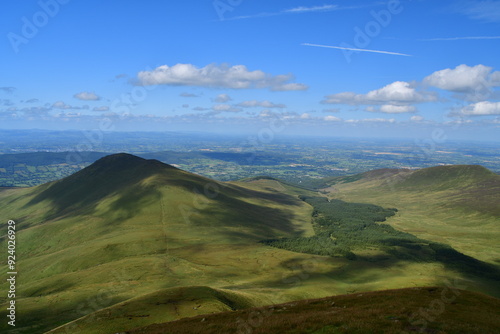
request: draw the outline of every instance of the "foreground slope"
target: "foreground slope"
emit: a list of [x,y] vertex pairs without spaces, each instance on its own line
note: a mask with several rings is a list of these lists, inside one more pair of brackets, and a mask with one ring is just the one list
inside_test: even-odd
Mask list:
[[445,287],[429,287],[392,290],[329,297],[320,299],[307,300],[233,312],[226,312],[214,315],[193,317],[168,323],[151,325],[125,332],[125,334],[199,333],[214,334],[225,333],[282,334],[307,333],[322,334],[333,333],[446,333],[491,334],[497,333],[500,326],[500,299],[477,293]]

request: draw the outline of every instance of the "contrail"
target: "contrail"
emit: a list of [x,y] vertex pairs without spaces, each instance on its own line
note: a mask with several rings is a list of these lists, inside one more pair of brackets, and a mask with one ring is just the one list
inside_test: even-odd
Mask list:
[[393,52],[376,50],[364,49],[335,46],[331,46],[314,44],[306,43],[302,43],[301,45],[318,47],[329,48],[345,50],[357,51],[364,52],[380,53],[385,54],[403,56],[413,56],[406,54]]

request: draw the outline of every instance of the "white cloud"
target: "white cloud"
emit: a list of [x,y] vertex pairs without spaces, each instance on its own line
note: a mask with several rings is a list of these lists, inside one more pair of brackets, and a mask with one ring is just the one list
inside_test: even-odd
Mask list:
[[437,71],[423,79],[424,84],[436,87],[442,89],[457,92],[465,92],[472,91],[486,82],[487,75],[491,72],[492,68],[482,65],[477,65],[472,67],[462,64],[453,69],[448,68],[443,70]]
[[333,104],[348,104],[352,105],[375,104],[408,105],[406,104],[419,103],[437,100],[436,94],[418,92],[410,83],[401,81],[396,81],[382,88],[368,92],[367,94],[357,94],[353,92],[344,92],[326,96],[326,98],[322,103]]
[[342,119],[338,117],[329,115],[330,116],[325,116],[324,119],[326,121],[341,121]]
[[217,104],[212,107],[212,110],[222,112],[241,112],[242,110],[241,108],[237,108],[227,104]]
[[302,119],[311,119],[311,117],[309,113],[304,113],[302,114],[301,114],[299,118]]
[[372,118],[370,119],[365,119],[355,120],[353,119],[347,120],[344,122],[351,123],[395,123],[396,121],[395,119],[391,118],[392,119],[378,118]]
[[79,92],[81,93],[74,94],[74,97],[81,100],[92,101],[96,101],[101,99],[99,96],[92,92]]
[[296,83],[289,83],[287,84],[277,85],[273,87],[272,88],[273,91],[303,91],[308,89],[308,86],[304,84]]
[[232,100],[232,99],[229,95],[225,94],[219,94],[214,100],[215,102],[220,103],[224,103]]
[[274,91],[291,90],[301,90],[308,89],[306,85],[290,83],[293,78],[293,75],[278,75],[274,76],[260,70],[250,71],[243,65],[230,66],[226,64],[221,65],[211,64],[202,68],[198,68],[191,64],[177,64],[173,66],[163,65],[151,71],[142,71],[137,74],[138,83],[145,86],[152,85],[167,85],[190,86],[212,87],[238,89],[267,88]]
[[398,113],[411,113],[416,111],[416,107],[408,105],[382,105],[379,110],[380,112],[393,114]]
[[490,79],[491,84],[495,86],[500,86],[500,71],[496,71],[491,74]]
[[59,101],[55,102],[52,106],[53,108],[62,109],[73,109],[73,107],[69,105],[68,105],[62,101]]
[[[75,106],[69,105],[65,103],[62,101],[58,101],[54,103],[53,103],[51,107],[57,109],[78,109],[76,110],[81,109],[88,110],[90,106],[86,105],[80,106]],[[45,106],[49,106],[48,104]]]
[[464,115],[471,116],[494,115],[500,115],[500,102],[481,101],[483,102],[481,102],[475,103],[463,108],[462,107],[461,114]]
[[94,106],[93,111],[97,111],[104,112],[109,111],[109,107],[105,106],[100,106],[102,107],[95,107]]
[[195,107],[191,110],[200,111],[206,111],[211,109],[209,108],[199,107],[199,106],[197,107]]
[[238,104],[238,106],[245,108],[252,107],[275,108],[286,108],[286,105],[282,104],[276,104],[271,102],[267,100],[263,101],[251,100],[249,101],[245,101]]
[[190,98],[193,97],[198,97],[198,95],[191,93],[184,92],[180,94],[179,95],[179,96],[184,97]]
[[50,110],[50,108],[44,107],[26,107],[21,109],[21,111],[25,113],[27,115],[47,115]]
[[414,115],[416,116],[413,116],[409,119],[413,122],[419,122],[424,120],[424,117],[423,117],[419,115]]

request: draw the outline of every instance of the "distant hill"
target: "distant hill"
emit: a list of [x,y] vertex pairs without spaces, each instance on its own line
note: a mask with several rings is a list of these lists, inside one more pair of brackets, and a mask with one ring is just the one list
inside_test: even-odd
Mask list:
[[447,204],[461,209],[491,214],[500,217],[500,176],[484,167],[477,165],[454,165],[452,166],[439,166],[416,170],[398,169],[386,169],[376,170],[348,177],[339,177],[325,180],[323,187],[345,184],[357,181],[357,185],[362,185],[366,190],[374,188],[378,191],[387,192],[400,191],[406,193],[412,192],[427,193],[449,192],[444,199]]

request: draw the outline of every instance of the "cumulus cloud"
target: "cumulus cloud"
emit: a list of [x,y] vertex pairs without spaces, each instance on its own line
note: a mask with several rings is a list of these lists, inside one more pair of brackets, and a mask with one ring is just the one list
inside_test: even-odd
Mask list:
[[21,110],[25,115],[26,116],[34,117],[35,116],[48,116],[48,114],[51,109],[47,107],[43,107],[41,106],[39,107],[26,107],[21,109]]
[[330,116],[325,116],[324,119],[326,121],[341,121],[342,119],[338,117],[329,115]]
[[500,71],[495,71],[497,72],[493,72],[490,76],[490,81],[492,85],[496,86],[500,86]]
[[437,101],[437,96],[434,94],[417,91],[410,83],[401,81],[396,81],[382,88],[368,92],[367,94],[357,94],[353,92],[344,92],[326,96],[326,99],[321,103],[332,104],[341,104],[358,105],[379,104],[400,106],[415,103],[419,103],[433,101]]
[[74,97],[80,100],[91,101],[96,101],[101,99],[99,96],[92,92],[79,92],[81,93],[74,94]]
[[470,105],[463,108],[462,107],[461,113],[462,115],[471,116],[495,115],[500,115],[500,102],[481,101],[483,102],[481,102],[475,103]]
[[413,122],[419,122],[424,120],[424,117],[423,117],[419,115],[414,115],[416,116],[413,116],[409,119]]
[[240,112],[243,110],[240,108],[234,107],[230,105],[226,104],[217,104],[212,107],[212,110],[222,112]]
[[245,108],[252,107],[275,108],[286,108],[286,105],[282,104],[276,104],[271,102],[267,100],[263,101],[251,100],[249,101],[245,101],[238,104],[238,106]]
[[423,79],[423,83],[432,86],[445,90],[460,93],[468,93],[481,92],[489,89],[489,87],[497,84],[497,81],[500,76],[499,72],[492,73],[492,68],[480,64],[472,67],[462,64],[453,69],[450,68],[437,71]]
[[198,97],[198,95],[192,93],[182,92],[184,93],[179,94],[179,96],[189,98]]
[[278,85],[272,87],[272,90],[275,91],[303,91],[308,89],[308,86],[304,84],[296,83],[290,83],[286,84]]
[[199,68],[191,64],[177,64],[173,66],[163,65],[151,71],[142,71],[137,74],[137,84],[145,86],[154,85],[194,86],[239,89],[262,88],[267,88],[274,91],[299,90],[304,90],[308,87],[301,84],[289,83],[293,79],[293,75],[278,75],[274,76],[259,70],[249,71],[245,65],[236,65],[232,66],[225,64],[220,65],[212,64]]
[[205,111],[210,110],[210,108],[200,107],[199,106],[197,107],[192,108],[192,110],[197,111]]
[[328,109],[323,109],[323,112],[334,113],[336,113],[340,112],[340,108],[330,108]]
[[382,105],[379,110],[380,112],[393,114],[398,113],[411,113],[416,111],[416,107],[415,106],[407,105]]
[[225,94],[219,94],[214,100],[215,102],[220,103],[224,103],[232,100],[232,99],[229,95]]
[[67,110],[68,109],[89,109],[89,107],[88,105],[78,106],[73,106],[69,105],[62,101],[58,101],[53,104],[52,103],[52,108],[59,109]]
[[59,101],[55,102],[52,106],[53,108],[62,109],[73,109],[73,107],[69,105],[68,105],[62,101]]
[[395,123],[396,121],[395,119],[391,118],[392,119],[378,118],[373,118],[369,119],[361,119],[359,120],[351,119],[344,121],[347,123]]
[[110,110],[109,107],[105,106],[101,106],[99,107],[95,107],[92,109],[93,111],[106,112]]

